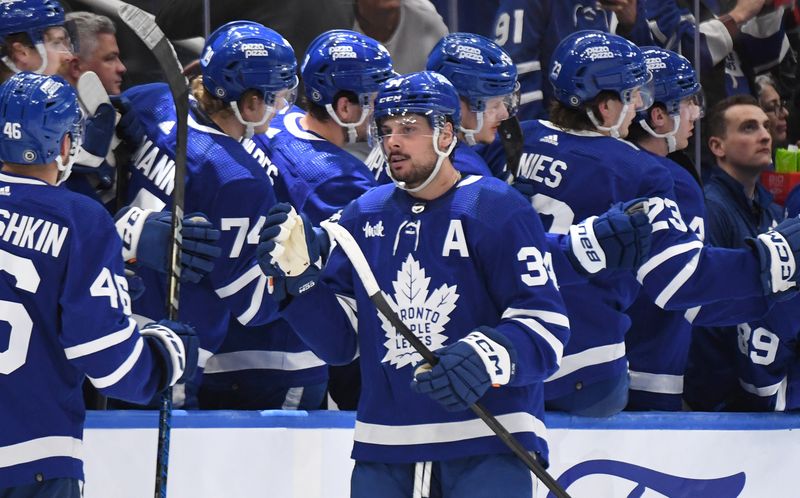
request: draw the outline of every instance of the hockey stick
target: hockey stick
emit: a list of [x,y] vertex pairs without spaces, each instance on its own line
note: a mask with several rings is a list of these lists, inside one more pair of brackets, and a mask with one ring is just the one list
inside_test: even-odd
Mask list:
[[524,136],[518,119],[515,115],[499,123],[498,130],[506,157],[507,170],[510,176],[509,184],[516,178],[522,153]]
[[[432,367],[438,362],[438,358],[402,321],[386,300],[364,255],[357,243],[347,230],[336,223],[325,221],[320,225],[328,234],[334,240],[338,243],[353,266],[361,282],[374,305],[395,328]],[[542,466],[500,422],[486,410],[479,401],[469,407],[478,417],[486,423],[489,427],[557,498],[570,498],[568,494]]]
[[[166,78],[175,105],[177,118],[174,178],[172,198],[172,243],[169,254],[170,272],[168,276],[167,312],[169,320],[176,320],[178,316],[179,304],[181,233],[183,215],[189,104],[188,103],[189,87],[174,49],[160,28],[156,25],[152,16],[134,6],[126,4],[119,8],[119,16],[149,48],[158,62]],[[155,493],[156,497],[166,498],[172,406],[172,388],[168,388],[162,393],[159,411],[159,430]]]

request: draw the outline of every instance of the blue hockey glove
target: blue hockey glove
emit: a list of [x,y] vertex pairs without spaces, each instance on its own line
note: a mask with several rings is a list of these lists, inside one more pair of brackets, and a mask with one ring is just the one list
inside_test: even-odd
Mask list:
[[[139,264],[163,273],[169,272],[169,252],[172,241],[171,213],[167,211],[155,212],[130,206],[117,213],[115,225],[123,243],[123,258],[127,261],[135,260]],[[181,281],[196,283],[213,270],[215,260],[221,255],[221,249],[215,244],[220,237],[220,231],[215,228],[202,213],[193,213],[184,217],[181,233],[182,238],[181,251]]]
[[111,101],[117,111],[122,115],[116,127],[117,136],[128,144],[133,150],[143,142],[145,134],[143,126],[133,110],[130,102],[128,98],[120,95],[115,96],[110,96]]
[[645,211],[646,198],[632,200],[624,204],[618,203],[601,215],[588,218],[580,223],[571,226],[565,241],[569,250],[567,254],[575,269],[589,275],[605,269],[620,270],[636,269],[648,259],[651,245],[652,226]]
[[80,149],[76,157],[72,169],[72,173],[86,174],[95,176],[97,180],[97,187],[101,189],[109,189],[113,184],[113,169],[106,160],[107,155],[113,139],[116,114],[114,108],[108,104],[101,104],[97,109],[94,115],[87,118],[85,122],[85,128]]
[[468,408],[484,395],[490,386],[499,386],[507,384],[513,379],[516,360],[516,352],[511,342],[502,334],[489,327],[481,326],[464,338],[437,351],[438,363],[432,367],[426,362],[421,362],[415,365],[415,372],[411,387],[415,392],[428,395],[441,404],[449,411],[461,411]]
[[261,233],[257,253],[258,262],[264,274],[272,278],[273,298],[279,301],[286,295],[281,295],[282,288],[291,295],[299,295],[314,287],[319,277],[320,268],[317,266],[323,241],[323,237],[316,233],[307,217],[303,214],[298,214],[289,204],[279,203],[270,209]]
[[193,377],[198,365],[199,340],[193,328],[187,324],[166,320],[162,320],[158,322],[146,325],[140,332],[153,351],[159,354],[164,369],[160,391],[177,383]]
[[800,254],[800,218],[788,218],[774,228],[760,235],[756,238],[748,238],[747,242],[754,247],[760,260],[762,285],[766,294],[783,292],[794,288],[798,283],[797,261]]

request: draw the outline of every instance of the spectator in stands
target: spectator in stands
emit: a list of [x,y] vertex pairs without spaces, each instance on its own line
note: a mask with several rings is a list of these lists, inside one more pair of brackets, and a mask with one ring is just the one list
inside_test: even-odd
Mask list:
[[546,72],[551,63],[551,54],[560,41],[573,32],[590,29],[620,34],[640,45],[650,45],[649,31],[644,21],[644,9],[639,6],[640,0],[606,0],[599,2],[592,0],[501,0],[495,19],[494,41],[506,50],[517,65],[521,88],[520,119],[536,119],[546,117],[549,103],[552,99],[552,87],[546,80]]
[[769,118],[770,122],[770,127],[769,129],[774,148],[787,146],[787,121],[789,113],[788,108],[788,102],[779,94],[777,85],[774,79],[769,74],[760,75],[755,79],[756,89],[756,94],[759,104]]
[[367,35],[384,44],[391,54],[395,70],[400,74],[425,70],[428,55],[437,42],[448,32],[446,25],[429,0],[355,0],[355,22],[353,30]]
[[70,76],[76,81],[85,71],[94,71],[98,76],[108,94],[117,96],[121,91],[122,78],[126,71],[126,67],[120,59],[120,52],[116,38],[116,28],[114,24],[108,17],[88,12],[73,12],[66,15],[67,22],[73,23],[76,40],[77,54],[70,64]]
[[[758,182],[761,172],[772,163],[771,147],[772,141],[769,129],[770,119],[760,107],[756,99],[748,95],[737,95],[722,100],[713,107],[709,115],[709,149],[717,161],[705,188],[706,210],[706,241],[712,245],[727,248],[747,247],[746,239],[758,237],[783,219],[783,212],[773,201],[773,196]],[[687,370],[684,380],[685,399],[692,408],[702,410],[718,410],[728,408],[738,388],[735,369],[736,354],[736,327],[698,328],[694,329]]]

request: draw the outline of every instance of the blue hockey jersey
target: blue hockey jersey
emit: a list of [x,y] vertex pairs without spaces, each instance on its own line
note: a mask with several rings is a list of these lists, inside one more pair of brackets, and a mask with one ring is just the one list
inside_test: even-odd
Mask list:
[[[339,223],[355,237],[392,307],[415,334],[433,351],[460,339],[478,326],[487,324],[509,337],[519,355],[515,377],[509,385],[488,391],[480,401],[529,449],[546,458],[541,382],[556,369],[570,329],[563,302],[545,265],[549,258],[541,225],[527,202],[499,180],[469,175],[436,200],[422,202],[392,185],[377,186],[346,207]],[[410,388],[414,365],[422,359],[376,310],[343,252],[337,245],[322,273],[321,284],[289,303],[283,313],[313,349],[329,363],[344,363],[360,351],[363,386],[357,414],[353,458],[362,461],[407,463],[506,452],[504,444],[469,411],[450,413],[429,397],[414,393]],[[327,315],[332,326],[318,330],[304,325],[315,314]]]
[[[230,320],[234,319],[246,325],[264,324],[275,315],[276,305],[265,295],[267,280],[256,263],[255,253],[260,231],[269,208],[276,203],[272,187],[263,168],[237,141],[224,133],[197,107],[195,101],[191,99],[188,136],[185,201],[184,212],[202,212],[222,234],[218,244],[222,251],[212,272],[197,284],[185,283],[181,286],[180,319],[194,326],[201,341],[201,368],[209,355],[218,349],[228,329]],[[176,134],[174,106],[167,85],[158,83],[134,87],[124,93],[145,130],[145,140],[133,156],[128,191],[128,204],[157,211],[171,209]],[[139,267],[138,272],[146,285],[145,294],[134,303],[134,312],[150,319],[159,319],[165,315],[165,276],[148,269]]]
[[140,403],[148,401],[156,392],[161,381],[160,358],[140,335],[132,319],[119,237],[109,214],[99,203],[87,197],[33,178],[0,173],[0,258],[3,270],[0,285],[5,342],[0,359],[0,396],[2,400],[0,442],[0,489],[39,482],[44,479],[63,478],[83,479],[81,455],[85,409],[81,387],[86,376],[103,394]]
[[[628,142],[592,132],[565,131],[546,121],[522,122],[525,140],[518,178],[530,182],[535,191],[532,202],[550,233],[565,233],[575,221],[605,212],[612,203],[643,197],[649,198],[648,214],[653,227],[651,258],[636,272],[612,271],[593,277],[585,285],[562,286],[562,295],[569,311],[572,333],[560,370],[546,382],[546,399],[564,396],[595,382],[619,375],[626,367],[624,336],[630,325],[630,319],[624,312],[634,301],[641,285],[658,307],[681,310],[721,300],[762,296],[758,258],[750,251],[705,250],[703,244],[687,226],[676,203],[672,177],[665,167]],[[721,274],[742,280],[735,287]]]
[[[494,41],[507,51],[517,66],[519,77],[521,95],[519,115],[521,119],[543,118],[547,115],[547,105],[553,94],[551,85],[547,79],[552,53],[560,41],[573,32],[589,29],[616,33],[617,21],[616,15],[598,8],[596,0],[501,0],[495,19]],[[643,12],[637,12],[637,31],[647,32]],[[634,38],[635,43],[644,41]]]

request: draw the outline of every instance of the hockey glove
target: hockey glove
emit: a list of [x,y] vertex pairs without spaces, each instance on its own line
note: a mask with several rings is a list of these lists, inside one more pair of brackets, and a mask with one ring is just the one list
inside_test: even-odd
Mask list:
[[137,148],[144,140],[145,133],[144,128],[132,108],[130,100],[126,97],[118,95],[116,96],[110,96],[111,101],[117,112],[121,113],[121,117],[116,128],[117,136],[128,144],[132,150]]
[[635,199],[624,204],[620,203],[613,206],[604,214],[588,218],[580,223],[571,226],[565,241],[568,248],[567,254],[574,267],[580,272],[587,274],[594,274],[604,269],[621,270],[631,270],[637,268],[646,261],[649,255],[651,243],[652,227],[645,212],[644,204],[647,199]]
[[[115,225],[123,243],[123,257],[125,261],[135,261],[144,266],[166,274],[169,270],[169,252],[172,241],[171,213],[167,211],[155,212],[130,206],[117,213]],[[193,213],[184,217],[181,233],[182,238],[181,249],[181,281],[196,283],[213,270],[215,259],[221,255],[221,249],[215,245],[220,236],[220,231],[215,228],[202,213]]]
[[101,104],[97,109],[94,115],[86,118],[82,143],[71,172],[92,175],[97,178],[97,187],[104,190],[110,188],[113,184],[113,169],[106,160],[107,155],[113,139],[116,114],[113,107],[108,104]]
[[415,392],[428,395],[441,404],[449,411],[461,411],[468,408],[484,395],[490,386],[498,386],[507,384],[513,379],[516,360],[516,352],[511,342],[502,334],[489,327],[481,326],[462,339],[437,351],[438,363],[432,367],[426,362],[418,363],[415,367],[414,378],[410,386]]
[[162,320],[156,323],[151,323],[142,328],[140,332],[153,351],[157,352],[162,361],[164,372],[159,391],[172,386],[177,383],[193,377],[198,365],[199,340],[193,328],[187,324],[166,320]]
[[747,241],[756,251],[760,261],[761,271],[761,279],[765,294],[777,293],[789,290],[796,286],[798,282],[797,260],[800,255],[800,218],[788,218],[774,228],[760,235],[756,238],[748,238]]
[[307,217],[303,214],[298,214],[290,204],[280,203],[270,209],[261,233],[257,253],[258,262],[264,274],[272,278],[273,298],[279,301],[283,299],[282,289],[292,295],[299,295],[314,287],[318,279],[320,270],[316,263],[320,258],[320,253],[323,237],[316,233]]

